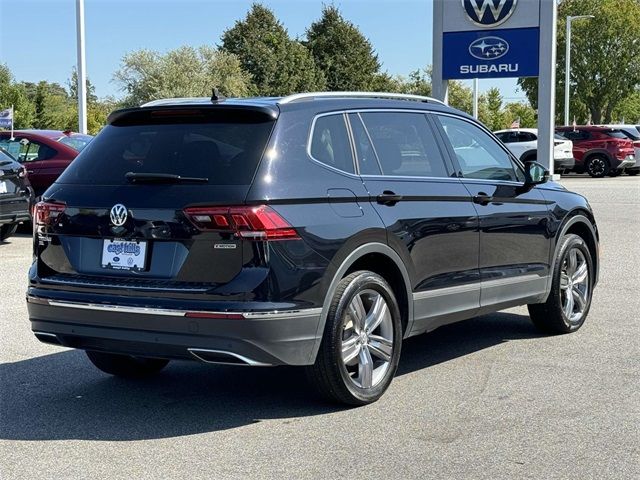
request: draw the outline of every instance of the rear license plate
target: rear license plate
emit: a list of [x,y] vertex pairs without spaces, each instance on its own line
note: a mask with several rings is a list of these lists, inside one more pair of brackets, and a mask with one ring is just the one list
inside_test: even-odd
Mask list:
[[8,192],[7,183],[4,181],[0,181],[0,194],[4,194]]
[[103,268],[123,270],[144,270],[146,262],[146,250],[147,242],[128,241],[113,239],[104,239],[103,246],[101,264]]

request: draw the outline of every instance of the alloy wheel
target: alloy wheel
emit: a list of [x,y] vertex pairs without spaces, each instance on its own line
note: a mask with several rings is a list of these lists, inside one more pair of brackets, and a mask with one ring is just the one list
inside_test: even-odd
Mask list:
[[589,172],[592,176],[596,176],[603,175],[606,169],[606,164],[605,160],[599,157],[595,157],[590,160],[588,168]]
[[560,286],[562,306],[563,311],[569,323],[574,324],[579,323],[588,306],[590,290],[590,284],[589,265],[583,252],[578,248],[574,247],[568,251],[563,264],[560,276]]
[[392,316],[387,303],[382,294],[374,290],[368,289],[357,293],[348,305],[347,312],[344,317],[341,350],[342,362],[348,376],[353,384],[359,388],[368,389],[376,386],[382,381],[390,367],[394,345]]

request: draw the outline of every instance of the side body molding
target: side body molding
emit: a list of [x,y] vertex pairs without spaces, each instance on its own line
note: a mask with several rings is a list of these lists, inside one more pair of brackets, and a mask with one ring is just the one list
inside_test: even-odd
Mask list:
[[377,253],[385,255],[395,263],[402,275],[406,287],[406,291],[408,302],[407,308],[408,318],[407,327],[405,331],[405,338],[411,330],[414,318],[411,281],[409,275],[405,266],[399,255],[390,246],[380,243],[374,242],[362,245],[353,250],[343,261],[334,275],[327,292],[324,301],[316,335],[316,343],[313,348],[310,363],[314,362],[321,343],[330,305],[338,285],[348,270],[354,263],[365,255],[372,253]]

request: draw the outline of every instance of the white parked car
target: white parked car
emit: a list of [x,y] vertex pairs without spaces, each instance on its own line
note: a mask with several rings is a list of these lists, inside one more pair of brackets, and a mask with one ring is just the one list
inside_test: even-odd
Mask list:
[[634,147],[635,163],[633,166],[625,168],[625,172],[630,175],[637,175],[640,171],[640,125],[626,125],[620,124],[618,125],[605,125],[608,127],[615,128],[621,130],[629,139],[633,141]]
[[[522,128],[518,129],[509,129],[493,132],[505,145],[513,154],[523,162],[533,161],[537,161],[537,147],[538,133],[537,129],[529,128]],[[554,141],[554,169],[556,173],[561,173],[567,171],[571,171],[575,165],[575,160],[573,154],[573,142],[555,134]]]

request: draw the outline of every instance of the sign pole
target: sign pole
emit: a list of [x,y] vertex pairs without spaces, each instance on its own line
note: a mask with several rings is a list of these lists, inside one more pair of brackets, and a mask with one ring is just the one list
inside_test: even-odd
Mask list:
[[14,139],[14,122],[15,114],[14,105],[11,105],[11,129],[10,140],[13,141]]
[[555,70],[556,60],[556,32],[557,6],[555,1],[543,0],[540,3],[540,37],[538,91],[538,147],[537,160],[541,163],[553,174],[554,170],[553,142],[555,127],[555,88],[556,74]]
[[479,84],[478,78],[474,78],[473,81],[473,117],[477,119],[478,119],[478,91],[479,87],[478,82]]
[[86,78],[85,45],[84,10],[84,0],[76,0],[76,13],[77,35],[77,84],[78,106],[78,125],[79,133],[87,134],[87,111]]
[[434,0],[433,5],[433,48],[432,71],[432,96],[448,104],[448,81],[443,79],[443,30],[444,0]]

